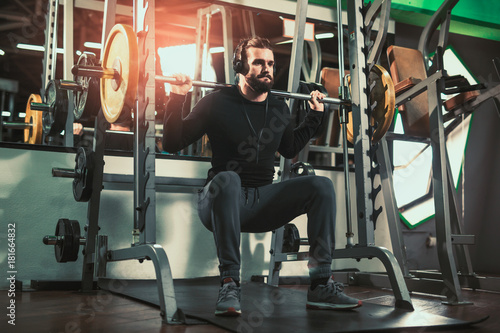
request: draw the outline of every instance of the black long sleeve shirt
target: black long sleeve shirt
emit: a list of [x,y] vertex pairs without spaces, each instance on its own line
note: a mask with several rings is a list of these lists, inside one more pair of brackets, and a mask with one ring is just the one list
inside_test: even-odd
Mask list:
[[311,110],[300,125],[295,129],[292,123],[289,109],[286,103],[269,94],[265,102],[251,102],[240,94],[237,87],[233,86],[216,91],[202,98],[185,118],[182,117],[182,107],[186,96],[171,93],[164,118],[163,149],[168,152],[174,153],[198,140],[206,133],[209,139],[212,150],[212,167],[208,173],[208,180],[221,171],[234,171],[239,174],[243,187],[258,187],[272,183],[274,175],[275,152],[277,151],[286,158],[293,158],[305,145],[315,133],[321,121],[323,113]]

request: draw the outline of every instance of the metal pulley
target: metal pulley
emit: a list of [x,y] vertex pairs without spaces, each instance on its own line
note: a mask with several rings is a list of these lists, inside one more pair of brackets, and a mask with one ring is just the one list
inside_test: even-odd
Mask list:
[[42,242],[46,245],[54,245],[56,261],[62,263],[70,261],[76,261],[78,258],[79,246],[85,244],[86,239],[81,237],[80,226],[78,221],[66,219],[58,219],[54,236],[45,236]]

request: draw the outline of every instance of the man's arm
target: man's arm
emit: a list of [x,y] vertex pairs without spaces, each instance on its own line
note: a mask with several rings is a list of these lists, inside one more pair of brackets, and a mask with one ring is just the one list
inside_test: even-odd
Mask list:
[[182,111],[186,96],[192,85],[190,78],[184,75],[178,74],[174,75],[181,84],[176,85],[171,84],[172,90],[169,101],[166,107],[163,124],[163,149],[168,152],[173,153],[177,152],[187,146],[201,138],[205,132],[205,126],[208,122],[208,110],[202,107],[198,107],[190,113],[184,119],[182,116]]
[[311,109],[307,114],[302,123],[294,129],[290,121],[287,127],[286,127],[281,140],[278,152],[286,158],[292,158],[296,156],[311,139],[318,129],[323,117],[324,104],[317,101],[325,97],[326,96],[318,91],[313,91],[311,94],[312,98],[309,102]]

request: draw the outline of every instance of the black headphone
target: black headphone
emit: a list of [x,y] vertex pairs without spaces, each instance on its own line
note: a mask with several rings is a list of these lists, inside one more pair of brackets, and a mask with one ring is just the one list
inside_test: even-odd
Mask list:
[[[246,49],[247,45],[250,40],[249,38],[242,40],[235,49],[233,56],[233,69],[235,73],[236,74],[241,73],[239,74],[245,75],[247,74],[249,70],[247,60]],[[275,76],[276,72],[276,63],[274,63],[273,68],[273,77]]]
[[[248,43],[249,39],[245,39],[240,42],[236,48],[233,55],[233,69],[235,73],[236,74],[240,73],[244,75],[248,74],[248,66],[245,66],[246,60],[246,51],[245,51],[243,56],[242,52],[246,49],[245,48]],[[243,57],[245,57],[245,61],[243,61]]]

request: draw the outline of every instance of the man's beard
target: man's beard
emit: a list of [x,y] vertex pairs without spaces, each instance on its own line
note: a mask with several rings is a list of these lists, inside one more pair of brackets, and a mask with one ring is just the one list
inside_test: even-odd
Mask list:
[[[256,92],[259,93],[263,93],[270,92],[271,89],[274,83],[274,78],[269,74],[265,74],[257,76],[254,74],[247,74],[245,77],[247,82],[252,89]],[[270,81],[261,81],[258,79],[265,77],[266,77],[270,79]]]

